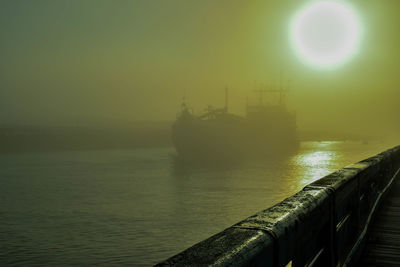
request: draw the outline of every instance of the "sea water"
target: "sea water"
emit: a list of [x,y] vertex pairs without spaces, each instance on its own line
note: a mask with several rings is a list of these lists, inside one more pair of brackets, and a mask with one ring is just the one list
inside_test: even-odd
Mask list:
[[268,207],[295,193],[309,183],[335,170],[390,148],[382,143],[340,142],[303,142],[297,153],[285,158],[254,161],[232,166],[198,166],[177,164],[174,149],[169,147],[128,150],[105,150],[34,153],[16,153],[0,154],[0,265],[36,265],[49,266],[72,265],[121,265],[148,266],[165,259],[255,213]]

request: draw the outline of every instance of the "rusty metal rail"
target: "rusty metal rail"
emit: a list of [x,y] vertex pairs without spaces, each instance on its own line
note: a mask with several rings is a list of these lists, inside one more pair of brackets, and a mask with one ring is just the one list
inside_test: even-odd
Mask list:
[[293,266],[351,266],[357,261],[365,244],[365,237],[372,220],[383,197],[399,174],[400,160],[400,145],[370,158],[343,168],[312,183],[296,194],[275,205],[252,216],[199,243],[157,265],[158,266],[202,266],[206,265],[219,266],[285,266],[289,264]]

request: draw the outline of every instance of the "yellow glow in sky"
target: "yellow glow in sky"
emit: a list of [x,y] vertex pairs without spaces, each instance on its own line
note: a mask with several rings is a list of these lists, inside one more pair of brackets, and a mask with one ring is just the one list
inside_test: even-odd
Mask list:
[[354,9],[347,3],[343,1],[328,0],[326,1],[315,1],[305,7],[296,14],[291,24],[290,35],[293,48],[300,59],[309,65],[320,68],[329,69],[338,67],[346,62],[357,52],[361,37],[361,28],[359,19]]

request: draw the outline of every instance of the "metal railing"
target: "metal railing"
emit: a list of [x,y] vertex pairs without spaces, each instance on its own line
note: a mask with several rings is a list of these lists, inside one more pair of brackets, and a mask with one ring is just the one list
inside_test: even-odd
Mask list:
[[197,244],[157,265],[158,266],[286,266],[348,266],[353,264],[359,257],[365,242],[365,236],[383,196],[399,174],[400,160],[400,145],[377,155],[346,167],[328,175],[308,185],[301,191],[279,203],[248,218]]

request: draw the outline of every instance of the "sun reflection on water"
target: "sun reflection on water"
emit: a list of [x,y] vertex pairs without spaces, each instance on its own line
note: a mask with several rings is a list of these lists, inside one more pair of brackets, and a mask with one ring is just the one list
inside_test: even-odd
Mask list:
[[303,154],[298,155],[293,159],[295,164],[302,167],[299,174],[299,185],[304,186],[330,173],[336,169],[337,161],[339,154],[335,151],[334,147],[338,142],[321,142],[316,146],[314,146],[312,150]]

